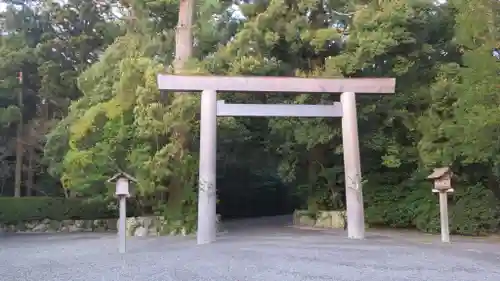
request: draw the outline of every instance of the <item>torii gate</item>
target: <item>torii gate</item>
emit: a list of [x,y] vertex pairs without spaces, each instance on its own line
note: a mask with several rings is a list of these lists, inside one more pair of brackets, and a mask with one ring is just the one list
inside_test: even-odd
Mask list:
[[[361,78],[339,79],[280,77],[260,77],[256,76],[242,77],[214,76],[183,76],[159,74],[157,83],[160,90],[167,90],[179,92],[188,92],[201,91],[200,149],[199,170],[198,217],[197,244],[213,243],[216,238],[216,184],[217,116],[270,116],[293,117],[342,117],[344,167],[345,171],[347,222],[348,237],[354,239],[363,239],[365,235],[364,212],[362,189],[361,184],[361,170],[355,93],[390,94],[395,92],[395,78]],[[217,92],[282,92],[305,93],[340,93],[340,102],[336,102],[331,105],[275,104],[227,104],[223,101],[217,101]]]

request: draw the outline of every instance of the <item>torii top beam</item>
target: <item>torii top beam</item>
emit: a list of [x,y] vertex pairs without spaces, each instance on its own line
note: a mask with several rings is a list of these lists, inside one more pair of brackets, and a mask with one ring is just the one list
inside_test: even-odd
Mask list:
[[304,93],[334,93],[351,92],[367,94],[390,94],[395,92],[395,78],[349,78],[341,79],[284,77],[242,76],[187,76],[159,74],[157,81],[160,90],[168,90],[182,92],[188,92],[208,90],[214,90],[218,92],[281,92]]

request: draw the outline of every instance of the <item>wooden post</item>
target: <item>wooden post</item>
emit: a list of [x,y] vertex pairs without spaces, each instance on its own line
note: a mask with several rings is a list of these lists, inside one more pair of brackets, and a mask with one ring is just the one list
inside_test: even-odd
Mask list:
[[216,169],[217,131],[217,95],[216,91],[210,90],[204,90],[201,95],[200,137],[199,179],[198,202],[198,215],[197,244],[206,244],[214,242],[216,238],[217,227],[216,204]]
[[440,217],[441,239],[443,243],[449,243],[450,241],[449,227],[448,216],[448,203],[447,192],[445,191],[439,191]]
[[[119,253],[123,253],[122,254],[126,252],[126,196],[124,195],[118,195],[119,203],[119,213],[118,240],[118,245]],[[128,186],[128,181],[126,183]]]
[[361,174],[360,157],[357,120],[357,114],[355,96],[355,92],[343,92],[340,97],[342,108],[342,125],[343,147],[344,169],[345,177],[347,225],[348,238],[355,239],[364,239],[365,235],[364,208],[361,181]]
[[129,185],[130,182],[136,182],[137,180],[133,177],[125,173],[121,172],[116,174],[107,181],[115,183],[115,194],[119,201],[119,209],[118,232],[118,249],[119,253],[124,254],[126,251],[126,199],[131,196],[131,191]]
[[436,168],[431,175],[428,176],[428,179],[434,180],[434,189],[431,191],[439,194],[440,216],[441,240],[444,243],[449,243],[450,241],[449,221],[448,220],[448,193],[452,193],[454,191],[451,186],[452,173],[449,167],[445,167],[441,168]]

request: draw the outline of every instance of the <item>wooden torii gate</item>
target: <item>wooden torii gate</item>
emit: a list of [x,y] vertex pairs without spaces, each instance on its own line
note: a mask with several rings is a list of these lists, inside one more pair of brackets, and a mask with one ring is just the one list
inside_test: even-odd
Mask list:
[[[216,238],[216,184],[217,116],[271,116],[294,117],[342,117],[343,147],[343,153],[345,173],[348,237],[354,239],[363,239],[365,235],[363,196],[361,182],[361,172],[358,131],[355,93],[372,94],[390,94],[395,92],[395,78],[360,78],[338,79],[279,77],[260,77],[256,76],[242,77],[214,76],[183,76],[158,74],[158,89],[180,92],[190,92],[201,91],[200,149],[199,170],[198,216],[197,244],[204,244],[214,242]],[[217,101],[217,92],[282,92],[305,93],[340,93],[340,102],[336,102],[331,105],[275,104],[228,104],[223,101]]]

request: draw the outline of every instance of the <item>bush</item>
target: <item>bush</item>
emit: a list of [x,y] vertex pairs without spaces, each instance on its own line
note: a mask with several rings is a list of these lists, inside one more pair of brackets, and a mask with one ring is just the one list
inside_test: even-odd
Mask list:
[[109,202],[98,200],[92,200],[72,199],[48,197],[23,197],[19,198],[7,197],[0,197],[0,223],[15,223],[25,221],[48,219],[55,220],[80,219],[100,219],[116,217],[116,211],[109,208]]
[[[370,226],[379,227],[410,228],[414,228],[415,226],[413,221],[414,217],[414,207],[415,203],[412,199],[412,192],[403,187],[381,186],[368,186],[365,198],[366,221]],[[404,200],[408,198],[410,200]]]
[[[392,187],[380,185],[368,185],[366,189],[366,221],[371,226],[386,227],[415,228],[423,232],[436,233],[440,231],[440,220],[438,196],[432,193],[430,183],[425,181],[411,180],[398,186]],[[455,234],[468,235],[483,235],[498,231],[500,223],[498,201],[489,189],[480,185],[473,186],[456,186],[453,194],[449,196],[449,212],[450,232]]]
[[480,185],[477,185],[466,188],[457,190],[454,200],[455,202],[451,210],[450,217],[451,226],[450,232],[465,235],[484,235],[498,231],[499,223],[499,212],[498,201],[492,192],[486,187]]

